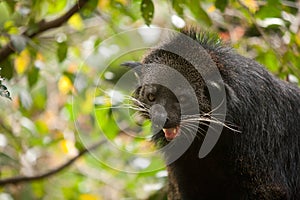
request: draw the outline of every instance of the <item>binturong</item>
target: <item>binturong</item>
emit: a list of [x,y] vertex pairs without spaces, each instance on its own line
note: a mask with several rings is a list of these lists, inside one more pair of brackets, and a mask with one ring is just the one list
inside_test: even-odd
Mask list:
[[257,199],[280,200],[286,199],[293,200],[300,199],[300,89],[293,84],[280,80],[266,70],[264,66],[251,59],[241,56],[227,46],[216,36],[205,32],[201,32],[196,28],[187,28],[178,33],[172,34],[169,38],[157,46],[149,50],[140,62],[130,62],[122,64],[135,69],[140,83],[133,96],[141,114],[152,121],[153,140],[162,152],[166,162],[168,174],[168,199]]

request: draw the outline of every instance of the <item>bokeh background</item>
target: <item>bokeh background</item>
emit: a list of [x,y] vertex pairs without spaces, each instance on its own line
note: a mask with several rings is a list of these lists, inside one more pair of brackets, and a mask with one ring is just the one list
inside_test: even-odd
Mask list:
[[242,55],[255,59],[279,78],[299,85],[300,71],[300,1],[289,1],[269,0],[265,1],[249,0],[205,0],[201,1],[193,0],[110,0],[1,0],[0,5],[0,77],[0,146],[0,200],[25,199],[70,199],[88,200],[111,199],[165,199],[166,172],[160,155],[155,153],[155,148],[149,140],[150,136],[149,122],[139,122],[145,126],[137,126],[138,116],[132,111],[128,111],[130,100],[129,93],[115,87],[119,79],[128,69],[120,67],[121,63],[130,60],[139,61],[149,45],[154,45],[161,37],[158,27],[178,30],[188,25],[197,26],[202,29],[217,33],[222,39]]

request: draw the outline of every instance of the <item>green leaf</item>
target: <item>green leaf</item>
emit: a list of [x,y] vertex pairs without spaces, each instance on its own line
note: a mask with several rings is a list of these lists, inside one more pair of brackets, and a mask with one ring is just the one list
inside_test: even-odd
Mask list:
[[101,38],[97,38],[94,43],[94,47],[95,49],[99,47],[99,46],[103,40]]
[[182,0],[172,0],[172,6],[173,8],[179,16],[183,16],[183,10],[184,4]]
[[280,4],[280,0],[267,0],[267,1],[269,5],[276,4]]
[[28,23],[28,27],[27,31],[26,31],[28,35],[30,35],[38,31],[40,27],[39,24],[34,20],[36,19],[30,18]]
[[14,10],[15,6],[17,2],[18,1],[6,1],[2,3],[6,3],[9,8],[9,12],[12,12],[10,11]]
[[228,4],[228,0],[216,0],[215,5],[215,7],[222,11],[223,13],[225,9]]
[[0,152],[0,165],[17,165],[18,163],[18,161],[9,155],[5,153]]
[[34,86],[36,83],[39,77],[39,68],[38,68],[34,66],[33,67],[32,66],[28,72],[27,79],[28,82],[30,87]]
[[153,0],[142,0],[141,4],[141,8],[142,16],[145,21],[146,25],[150,25],[154,15],[154,5],[152,1]]
[[279,62],[276,54],[272,51],[268,51],[265,55],[265,64],[270,71],[274,72],[278,71],[280,64],[279,66]]
[[116,137],[119,132],[119,128],[114,120],[114,119],[111,114],[111,109],[107,107],[104,107],[104,109],[96,109],[95,112],[95,116],[97,120],[98,125],[100,126],[101,130],[106,136],[108,139],[112,139]]
[[97,7],[98,3],[98,0],[89,0],[85,5],[83,9],[82,9],[80,13],[84,15],[86,17],[91,15]]
[[3,77],[8,80],[12,78],[14,73],[14,67],[13,63],[11,59],[8,59],[4,60],[4,61],[0,63],[0,68],[1,68],[0,72],[0,76]]
[[57,57],[59,62],[60,62],[64,61],[67,55],[68,49],[68,47],[67,42],[63,42],[59,43],[56,44],[58,44],[57,53]]
[[197,21],[201,24],[207,27],[211,26],[212,24],[212,22],[210,18],[206,12],[205,12],[201,6],[199,1],[197,0],[190,0],[188,4],[187,2],[186,4],[189,8],[189,9],[193,14]]
[[2,26],[4,22],[8,20],[11,14],[11,11],[10,6],[11,5],[8,5],[13,3],[8,3],[8,4],[5,2],[1,2],[0,0],[0,25]]
[[[37,22],[38,21],[43,20],[46,15],[48,11],[48,2],[45,0],[31,0],[31,4],[25,7],[31,10],[30,15],[30,16],[33,20]],[[32,6],[29,6],[30,5]]]
[[257,17],[261,19],[276,17],[279,17],[280,19],[281,11],[276,5],[272,6],[267,6],[269,5],[265,6],[264,6],[257,12],[256,17]]
[[79,149],[77,150],[81,151],[86,148],[85,147],[85,146],[82,142],[80,138],[76,139],[75,145],[76,149]]
[[257,17],[261,19],[270,18],[281,18],[281,10],[282,10],[280,2],[277,0],[268,0],[268,3],[265,5],[260,7],[260,8],[256,14],[256,18]]
[[46,106],[47,100],[47,90],[45,86],[40,86],[42,87],[36,87],[32,92],[32,97],[33,101],[34,109],[37,109],[44,110]]
[[48,4],[48,13],[51,14],[56,14],[58,12],[62,11],[65,7],[67,3],[67,0],[61,0],[57,1],[51,0],[47,0]]

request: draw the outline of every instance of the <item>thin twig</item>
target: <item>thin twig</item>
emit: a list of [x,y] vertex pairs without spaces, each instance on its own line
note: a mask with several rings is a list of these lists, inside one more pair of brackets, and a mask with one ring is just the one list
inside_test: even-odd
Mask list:
[[18,184],[24,182],[29,182],[43,179],[58,173],[68,167],[75,162],[75,161],[88,152],[89,152],[95,149],[106,142],[106,140],[102,140],[87,148],[85,148],[78,153],[79,154],[75,156],[71,159],[67,161],[63,164],[45,173],[39,175],[31,176],[22,176],[9,178],[0,180],[0,186],[4,186],[10,184]]
[[[37,28],[37,30],[30,33],[29,34],[29,30],[27,30],[21,35],[24,36],[26,38],[32,38],[41,33],[50,29],[59,27],[60,26],[67,21],[70,17],[81,9],[89,0],[78,0],[77,3],[64,14],[58,18],[48,22],[44,20],[44,19],[37,23],[38,30]],[[4,61],[9,55],[16,51],[16,49],[14,48],[12,40],[10,40],[7,44],[0,49],[0,62]]]

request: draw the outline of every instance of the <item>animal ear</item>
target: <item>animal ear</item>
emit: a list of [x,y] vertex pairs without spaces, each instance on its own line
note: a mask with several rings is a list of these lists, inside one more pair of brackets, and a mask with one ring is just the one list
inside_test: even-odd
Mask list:
[[136,77],[139,79],[141,77],[142,73],[141,69],[142,63],[133,61],[127,61],[129,62],[125,62],[120,65],[123,66],[129,67],[133,69],[134,69]]

